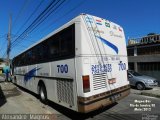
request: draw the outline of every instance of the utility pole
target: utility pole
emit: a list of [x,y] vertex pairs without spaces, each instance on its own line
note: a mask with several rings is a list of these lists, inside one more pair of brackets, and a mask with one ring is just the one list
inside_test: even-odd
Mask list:
[[8,43],[7,48],[7,64],[9,67],[10,61],[10,57],[11,43],[11,22],[12,20],[11,15],[10,13],[9,23],[8,30],[7,39]]

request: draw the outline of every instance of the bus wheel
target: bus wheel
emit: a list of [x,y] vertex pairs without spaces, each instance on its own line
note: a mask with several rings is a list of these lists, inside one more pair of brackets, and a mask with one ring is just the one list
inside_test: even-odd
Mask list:
[[40,99],[42,103],[47,104],[47,94],[46,90],[45,85],[42,84],[38,87],[41,87],[39,89],[39,93]]

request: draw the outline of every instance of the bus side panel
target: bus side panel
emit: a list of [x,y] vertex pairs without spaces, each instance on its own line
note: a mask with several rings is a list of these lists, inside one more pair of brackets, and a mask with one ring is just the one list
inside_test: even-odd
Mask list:
[[28,71],[28,67],[26,66],[24,67],[15,67],[14,70],[14,74],[16,78],[16,80],[14,80],[14,83],[22,87],[27,88],[26,86],[27,86],[24,80],[25,77],[24,77]]
[[[54,102],[71,109],[73,110],[77,110],[77,92],[75,76],[75,64],[74,59],[68,59],[66,60],[56,61],[48,63],[38,64],[37,67],[39,69],[37,72],[37,76],[39,76],[39,78],[35,78],[43,81],[46,87],[47,93],[47,95],[48,99]],[[44,77],[41,78],[41,76],[42,76]],[[37,82],[36,84],[38,84]]]
[[[55,66],[53,64],[56,62],[49,62],[51,63],[46,63],[38,64],[37,67],[41,69],[37,72],[37,76],[40,76],[37,78],[39,82],[40,80],[44,82],[45,86],[46,86],[47,94],[48,99],[57,103],[58,103],[57,94],[56,79],[56,77],[54,73],[55,72],[54,69]],[[38,87],[38,82],[37,85]]]
[[36,87],[35,84],[35,77],[33,76],[36,76],[37,68],[36,70],[36,65],[28,65],[30,66],[26,66],[28,67],[28,71],[24,74],[24,79],[23,80],[25,88],[26,88],[31,91],[35,93],[36,93],[36,90],[33,89]]
[[58,61],[53,63],[52,66],[52,71],[55,71],[53,72],[52,72],[51,76],[56,76],[56,93],[59,104],[60,104],[69,108],[73,110],[74,110],[78,109],[76,108],[77,104],[77,88],[76,83],[75,66],[75,59],[68,59],[66,60]]

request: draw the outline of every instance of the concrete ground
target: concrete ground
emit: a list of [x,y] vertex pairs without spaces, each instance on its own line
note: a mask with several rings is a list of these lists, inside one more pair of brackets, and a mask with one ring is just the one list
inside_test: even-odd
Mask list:
[[148,89],[140,91],[142,90],[140,90],[134,89],[136,88],[131,87],[131,92],[135,94],[143,95],[148,96],[160,98],[160,87],[155,87],[152,89]]
[[[155,97],[145,96],[147,95],[140,95],[143,93],[148,93],[146,92],[153,93],[158,93],[160,87],[149,90],[145,90],[141,91],[135,89],[131,89],[131,94],[123,99],[119,101],[115,104],[104,108],[104,109],[97,110],[87,114],[78,114],[75,112],[53,103],[49,103],[48,105],[45,105],[38,100],[35,95],[29,93],[17,87],[13,84],[4,82],[4,79],[0,77],[0,120],[2,114],[31,114],[38,115],[36,114],[51,115],[52,119],[50,120],[77,120],[81,119],[92,120],[142,120],[143,115],[151,116],[151,118],[154,114],[158,119],[154,120],[159,120],[160,118],[160,99]],[[143,107],[137,107],[143,111],[135,111],[135,107],[131,106],[136,104],[140,105],[139,103],[135,103],[135,99],[140,101],[147,100],[151,102],[149,103],[142,103],[142,105],[150,105],[152,104],[156,106],[151,107],[147,107],[147,109],[143,110]]]
[[[15,114],[19,114],[17,113],[21,112],[21,114],[31,113],[40,114],[50,114],[54,112],[55,113],[59,113],[55,111],[51,111],[35,97],[31,97],[33,96],[29,94],[20,90],[11,83],[5,83],[5,82],[0,84],[1,88],[0,88],[2,92],[3,90],[3,95],[2,94],[1,100],[3,99],[6,99],[6,103],[5,100],[3,100],[4,102],[3,104],[1,101],[1,105],[0,112],[2,114],[8,114],[6,113],[11,114],[9,113]],[[3,97],[4,94],[5,98]],[[11,109],[6,109],[9,108]],[[17,105],[18,104],[20,105]]]
[[[3,77],[0,77],[0,120],[3,119],[4,119],[8,120],[8,116],[4,116],[7,115],[18,114],[27,115],[27,119],[31,119],[28,117],[32,117],[38,118],[40,114],[41,115],[48,115],[50,119],[48,120],[57,120],[57,116],[61,114],[60,113],[54,109],[53,109],[47,105],[45,105],[39,101],[39,99],[35,98],[37,97],[33,95],[28,93],[17,87],[12,83],[8,82],[4,82],[4,81]],[[30,114],[32,115],[34,116],[30,116]]]

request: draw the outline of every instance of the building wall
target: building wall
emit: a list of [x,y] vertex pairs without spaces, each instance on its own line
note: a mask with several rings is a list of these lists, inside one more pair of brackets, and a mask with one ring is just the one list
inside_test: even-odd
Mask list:
[[157,78],[157,79],[159,82],[160,85],[160,62],[146,62],[148,63],[145,62],[143,63],[138,63],[138,69],[140,73],[151,76],[155,78]]
[[[129,69],[134,70],[145,75],[147,75],[153,77],[157,79],[160,85],[160,40],[157,42],[152,43],[148,43],[142,44],[143,43],[129,45],[127,46],[128,58],[129,65]],[[147,39],[149,41],[150,38],[153,38],[151,37],[146,38],[148,37],[144,38]],[[160,39],[159,37],[155,39],[158,39],[156,40]]]

